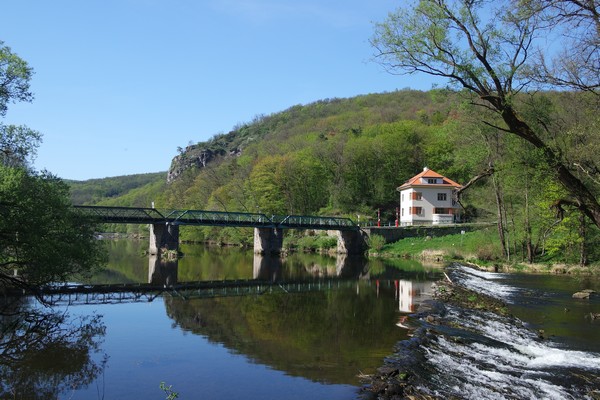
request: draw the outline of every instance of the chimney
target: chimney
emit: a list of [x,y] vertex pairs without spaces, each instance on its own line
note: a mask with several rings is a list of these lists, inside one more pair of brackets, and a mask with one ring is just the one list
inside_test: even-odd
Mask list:
[[430,169],[429,168],[425,166],[423,169],[423,172],[426,172]]

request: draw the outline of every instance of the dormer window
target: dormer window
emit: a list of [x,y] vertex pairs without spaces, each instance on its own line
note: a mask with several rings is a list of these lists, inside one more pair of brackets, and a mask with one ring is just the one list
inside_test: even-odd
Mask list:
[[437,179],[435,178],[427,178],[427,183],[430,184],[435,184],[437,183]]

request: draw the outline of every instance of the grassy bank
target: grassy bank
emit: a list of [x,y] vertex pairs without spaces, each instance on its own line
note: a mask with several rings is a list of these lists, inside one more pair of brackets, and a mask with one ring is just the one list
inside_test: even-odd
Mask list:
[[370,255],[376,257],[416,259],[426,261],[464,261],[474,264],[484,269],[506,272],[545,273],[565,274],[588,273],[600,274],[600,265],[596,264],[584,267],[557,261],[558,260],[547,259],[540,263],[529,264],[520,258],[508,263],[502,256],[498,235],[495,227],[488,227],[480,230],[458,234],[435,237],[424,237],[406,238],[393,243],[384,245],[377,251],[371,250]]
[[446,260],[472,260],[491,261],[499,259],[501,254],[501,250],[499,245],[497,232],[492,228],[485,228],[481,230],[459,234],[448,235],[436,237],[421,237],[407,238],[385,245],[378,251],[376,255],[407,258],[423,258],[427,259],[436,258],[440,258]]

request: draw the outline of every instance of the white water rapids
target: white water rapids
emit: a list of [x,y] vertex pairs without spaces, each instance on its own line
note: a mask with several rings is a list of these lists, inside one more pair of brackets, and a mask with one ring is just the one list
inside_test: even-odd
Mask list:
[[[417,385],[421,392],[439,398],[485,399],[600,399],[600,354],[592,352],[569,350],[547,339],[541,340],[536,332],[529,329],[518,318],[501,316],[490,312],[484,312],[446,305],[436,324],[425,324],[428,331],[433,333],[424,340],[418,350],[421,363],[419,375],[421,379]],[[510,303],[519,290],[503,282],[503,275],[478,271],[462,266],[451,268],[449,273],[454,282],[467,288]]]

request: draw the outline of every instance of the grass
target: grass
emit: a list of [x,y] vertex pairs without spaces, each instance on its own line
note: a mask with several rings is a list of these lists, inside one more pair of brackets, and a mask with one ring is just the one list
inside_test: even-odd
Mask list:
[[500,258],[501,250],[499,244],[497,232],[492,228],[485,228],[480,230],[459,234],[436,237],[424,237],[406,238],[396,242],[386,245],[382,248],[382,252],[390,255],[408,258],[420,258],[429,255],[446,259],[456,259],[486,261],[493,261]]

